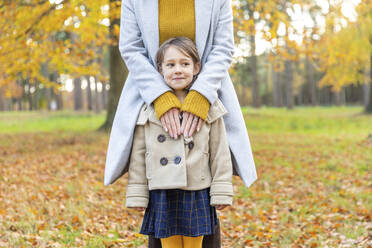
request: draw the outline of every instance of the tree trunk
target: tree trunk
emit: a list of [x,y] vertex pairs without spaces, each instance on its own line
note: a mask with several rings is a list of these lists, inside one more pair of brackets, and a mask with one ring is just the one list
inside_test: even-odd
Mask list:
[[276,71],[275,72],[274,66],[275,68],[274,64],[272,67],[272,89],[273,99],[273,103],[275,107],[280,107],[282,106],[282,102],[281,85],[281,77],[280,79],[281,73]]
[[259,108],[261,104],[260,98],[259,85],[257,74],[257,57],[255,53],[256,51],[255,35],[250,35],[250,46],[251,52],[250,61],[250,65],[251,71],[250,69],[252,81],[252,99],[253,107],[255,108]]
[[[51,87],[51,92],[54,99],[56,100],[57,110],[63,110],[63,102],[62,91],[55,90],[54,86],[52,89]],[[58,73],[56,72],[55,71],[52,75],[52,81],[55,83],[57,83],[58,77]]]
[[365,108],[368,105],[369,101],[369,92],[371,84],[365,83],[362,86],[363,97],[362,95],[363,102],[362,104]]
[[4,103],[5,101],[4,100],[6,99],[4,99],[2,90],[0,88],[0,111],[4,111],[5,109]]
[[92,97],[92,93],[90,81],[90,76],[85,76],[85,77],[87,81],[87,86],[86,90],[87,94],[87,107],[89,111],[92,111],[93,109]]
[[46,97],[47,103],[47,108],[50,112],[51,108],[52,96],[52,88],[48,87],[49,88],[45,88]]
[[[101,101],[100,94],[98,90],[98,84],[97,77],[94,77],[95,87],[95,106],[94,108],[96,113],[100,113],[101,109]],[[103,91],[103,86],[102,89]]]
[[74,110],[81,110],[83,106],[82,97],[81,79],[82,78],[78,77],[73,80],[74,88]]
[[336,92],[334,92],[336,103],[337,106],[340,106],[345,104],[345,89],[343,86],[340,91]]
[[107,87],[106,83],[103,83],[102,81],[102,89],[101,94],[102,104],[102,108],[105,110],[107,110],[107,92],[106,85]]
[[25,84],[27,87],[27,96],[28,106],[28,110],[31,111],[33,110],[32,97],[31,90],[31,86],[29,82],[29,79],[28,78],[26,79],[25,80],[26,83]]
[[368,103],[366,104],[365,111],[367,113],[371,113],[372,115],[372,53],[370,56],[370,71],[369,86],[369,90]]
[[288,109],[292,109],[293,107],[293,65],[292,61],[288,60],[286,60],[285,63],[285,75],[286,83],[285,81],[286,89],[286,105]]
[[309,60],[310,59],[306,58],[306,72],[307,78],[306,76],[307,84],[310,88],[310,92],[309,90],[310,96],[310,102],[312,106],[318,105],[317,94],[317,88],[316,83],[314,77],[314,73],[313,66]]
[[18,109],[18,111],[22,111],[23,110],[22,103],[22,97],[21,97],[17,99]]
[[[105,123],[98,129],[107,131],[111,130],[112,125],[116,111],[117,106],[122,90],[124,83],[124,81],[128,75],[128,71],[122,59],[116,41],[114,44],[110,45],[109,49],[110,59],[110,66],[109,70],[110,78],[110,86],[108,100],[108,104],[107,109],[108,107]],[[114,32],[114,25],[120,25],[120,19],[113,19],[115,14],[110,11],[110,25],[109,30],[111,39],[115,39]],[[110,0],[110,3],[115,3],[117,0]]]
[[265,106],[269,106],[270,104],[270,96],[269,98],[270,93],[269,84],[270,86],[269,82],[271,78],[271,73],[272,73],[270,69],[270,66],[266,66],[267,72],[265,75],[264,83],[265,91],[265,95],[263,99],[263,103]]

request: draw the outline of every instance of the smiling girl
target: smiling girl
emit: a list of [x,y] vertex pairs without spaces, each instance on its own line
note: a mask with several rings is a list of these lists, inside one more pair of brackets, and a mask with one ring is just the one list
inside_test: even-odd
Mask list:
[[[232,203],[233,190],[232,185],[232,165],[223,118],[227,112],[220,100],[216,100],[214,104],[210,107],[206,121],[198,133],[187,137],[181,135],[176,139],[172,138],[163,128],[152,106],[143,105],[137,120],[134,136],[133,146],[130,158],[128,186],[126,196],[126,206],[140,210],[146,209],[140,233],[161,238],[162,248],[177,247],[202,247],[203,236],[213,234],[217,219],[216,209],[221,210]],[[162,44],[157,53],[156,57],[158,69],[168,86],[172,88],[174,93],[182,104],[192,84],[196,78],[201,68],[200,59],[195,45],[190,39],[183,37],[177,37],[168,40]]]

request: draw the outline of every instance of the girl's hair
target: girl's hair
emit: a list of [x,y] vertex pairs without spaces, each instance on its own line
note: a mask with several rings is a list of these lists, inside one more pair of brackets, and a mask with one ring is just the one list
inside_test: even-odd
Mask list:
[[163,62],[164,58],[165,51],[171,46],[173,46],[180,50],[182,52],[191,57],[194,63],[195,64],[201,61],[200,60],[200,59],[196,46],[192,40],[186,37],[174,37],[176,38],[171,38],[165,41],[160,47],[157,52],[156,57],[156,62],[158,70],[160,70],[162,62]]

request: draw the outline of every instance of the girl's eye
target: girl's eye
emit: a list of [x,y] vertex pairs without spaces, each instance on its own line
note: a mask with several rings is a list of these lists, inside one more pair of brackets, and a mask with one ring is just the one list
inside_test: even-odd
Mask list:
[[167,66],[169,67],[171,67],[175,64],[171,63],[168,63]]
[[188,66],[190,64],[188,63],[183,63],[184,66]]

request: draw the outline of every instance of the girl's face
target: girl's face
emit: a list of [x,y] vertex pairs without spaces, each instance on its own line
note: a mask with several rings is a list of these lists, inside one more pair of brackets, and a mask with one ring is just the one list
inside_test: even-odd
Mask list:
[[194,64],[194,63],[191,57],[184,53],[180,50],[173,46],[169,46],[166,50],[164,54],[164,59],[161,65],[160,71],[164,78],[168,86],[175,90],[183,90],[192,83],[194,74],[196,76],[200,69],[200,63]]

